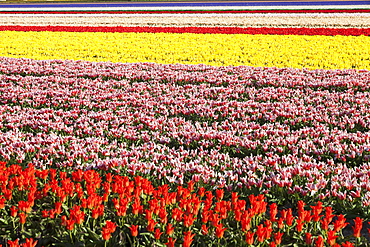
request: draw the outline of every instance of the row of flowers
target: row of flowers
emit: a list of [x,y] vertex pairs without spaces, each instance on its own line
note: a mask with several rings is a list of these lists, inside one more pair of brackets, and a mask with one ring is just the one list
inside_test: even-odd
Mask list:
[[[96,26],[100,27],[109,26],[137,26],[150,27],[154,26],[159,27],[179,27],[183,26],[188,27],[261,27],[287,28],[294,27],[319,28],[370,28],[370,17],[369,13],[296,13],[238,13],[240,14],[231,13],[179,14],[166,13],[162,14],[106,14],[25,14],[21,15],[17,14],[6,14],[0,15],[0,26],[13,26],[17,25],[24,26]],[[361,33],[358,29],[358,34],[368,35],[368,32]],[[241,28],[240,33],[246,33]],[[346,35],[346,31],[342,31],[343,35]],[[171,30],[166,31],[171,33]]]
[[33,10],[25,11],[0,11],[0,14],[105,14],[103,13],[110,14],[165,14],[170,13],[181,14],[192,13],[196,14],[207,13],[369,13],[370,9],[308,9],[304,10],[300,9],[286,9],[268,10],[264,10],[260,9],[258,10],[153,10],[143,10],[139,11],[135,10],[107,11],[91,11],[87,10],[73,11],[66,10],[62,11],[37,11]]
[[0,245],[31,247],[36,246],[68,244],[91,246],[164,246],[226,246],[267,246],[271,247],[294,243],[299,246],[339,246],[348,247],[366,243],[368,233],[363,231],[367,224],[357,216],[349,227],[349,222],[343,214],[336,214],[331,206],[324,206],[320,201],[308,206],[302,201],[288,208],[279,208],[276,203],[267,203],[263,194],[243,197],[237,193],[219,189],[210,191],[191,181],[185,186],[171,186],[167,185],[155,186],[148,180],[138,176],[132,178],[107,171],[88,171],[76,170],[69,173],[59,170],[51,169],[37,170],[29,163],[25,169],[18,165],[8,165],[4,162],[0,162],[0,214],[1,220]]
[[332,36],[336,35],[347,36],[370,36],[370,28],[291,28],[283,28],[261,27],[257,28],[249,27],[245,28],[239,27],[170,27],[145,26],[141,27],[140,26],[130,27],[117,26],[113,27],[95,26],[52,26],[47,24],[56,24],[54,23],[44,23],[40,26],[23,26],[19,25],[5,26],[0,26],[0,31],[17,31],[26,32],[30,31],[39,32],[43,32],[47,31],[52,32],[112,32],[124,33],[126,32],[143,33],[189,33],[212,34],[248,34],[255,35],[259,34],[266,35],[316,35]]
[[26,57],[40,60],[55,59],[66,59],[96,61],[127,62],[131,63],[138,62],[152,62],[164,64],[180,63],[185,64],[197,64],[201,63],[215,66],[242,65],[261,67],[275,67],[339,69],[347,68],[362,69],[368,69],[370,56],[370,36],[327,36],[317,35],[313,36],[301,35],[267,35],[233,34],[164,33],[121,33],[87,32],[83,33],[77,32],[31,32],[1,31],[0,56],[17,57]]
[[112,169],[156,179],[160,181],[183,184],[189,181],[204,183],[207,188],[221,187],[247,194],[252,191],[269,194],[270,198],[283,202],[287,200],[322,200],[326,203],[335,205],[338,210],[368,215],[370,200],[369,160],[370,156],[369,119],[369,71],[344,70],[316,71],[291,69],[239,67],[214,67],[203,65],[118,64],[65,61],[40,61],[21,59],[2,58],[0,65],[0,119],[0,156],[8,162],[26,164],[30,161],[39,168],[57,167],[94,168]]

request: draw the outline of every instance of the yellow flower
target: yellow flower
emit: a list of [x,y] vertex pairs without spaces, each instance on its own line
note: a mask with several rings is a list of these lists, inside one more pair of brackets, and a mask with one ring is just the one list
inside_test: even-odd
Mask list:
[[217,66],[242,65],[261,67],[284,67],[318,69],[370,69],[370,36],[315,36],[293,35],[259,35],[237,34],[192,34],[186,33],[182,34],[174,33],[108,33],[98,32],[94,33],[62,32],[26,32],[0,31],[0,56],[15,57],[22,57],[36,59],[62,59],[121,62],[151,62],[167,64],[173,63],[192,64],[204,64]]

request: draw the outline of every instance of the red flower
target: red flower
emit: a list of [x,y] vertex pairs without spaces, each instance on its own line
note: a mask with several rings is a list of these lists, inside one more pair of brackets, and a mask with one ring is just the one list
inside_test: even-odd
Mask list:
[[42,217],[44,218],[48,218],[50,214],[51,213],[47,210],[43,210],[42,213]]
[[148,222],[147,230],[151,232],[155,231],[154,230],[154,228],[157,223],[158,222],[156,222],[152,219],[151,218]]
[[325,210],[325,219],[330,223],[334,217],[333,213],[333,209],[330,207],[326,207]]
[[38,241],[35,240],[31,238],[27,239],[29,238],[26,238],[26,241],[23,245],[22,243],[22,247],[34,247],[36,246]]
[[85,214],[84,212],[79,209],[82,207],[75,205],[70,211],[70,218],[74,220],[76,224],[82,224],[84,220]]
[[324,247],[324,240],[322,236],[320,234],[316,240],[315,247]]
[[333,223],[334,227],[334,231],[337,232],[341,230],[347,226],[350,223],[346,222],[346,220],[343,214],[341,214],[337,216],[337,220],[334,222]]
[[18,214],[19,218],[21,224],[25,224],[27,216],[24,212],[21,212]]
[[359,238],[361,236],[361,232],[363,221],[361,218],[357,217],[356,217],[355,221],[354,219],[355,226],[352,227],[354,232],[353,235],[354,237]]
[[13,241],[9,240],[7,242],[8,246],[11,247],[19,247],[20,245],[19,244],[19,240],[17,239]]
[[215,233],[217,238],[223,238],[224,233],[227,228],[223,228],[223,225],[221,224],[217,225],[216,228]]
[[26,213],[30,213],[32,209],[32,206],[30,202],[26,201],[19,201],[18,206],[18,208],[21,212],[22,211]]
[[168,220],[167,215],[167,210],[165,208],[161,208],[159,214],[160,219],[161,217],[161,223],[162,223],[166,224]]
[[76,223],[74,219],[67,219],[65,220],[66,228],[67,230],[72,231],[74,228],[75,223]]
[[55,214],[59,215],[62,211],[62,203],[60,202],[56,202],[55,205]]
[[6,199],[1,195],[0,198],[0,209],[3,209],[5,206]]
[[116,223],[112,222],[108,220],[107,219],[106,224],[102,229],[102,238],[106,241],[110,239],[111,238],[111,234],[114,232],[115,232],[117,226]]
[[305,223],[301,220],[299,219],[296,221],[297,223],[296,227],[297,231],[297,232],[301,232],[303,228],[304,224]]
[[323,207],[322,208],[322,203],[323,202],[319,201],[316,206],[311,206],[311,207],[313,211],[313,220],[317,222],[317,220],[318,222],[321,216],[320,215],[322,211]]
[[18,213],[18,209],[14,206],[11,206],[10,211],[11,211],[10,215],[13,217],[16,217]]
[[132,212],[135,216],[136,215],[142,212],[143,207],[140,203],[140,200],[135,199],[134,203],[132,205]]
[[207,210],[203,210],[201,213],[201,219],[202,223],[206,223],[208,222],[211,215],[212,215],[212,211]]
[[194,189],[195,182],[193,181],[189,181],[188,184],[188,189],[191,193]]
[[329,231],[328,234],[327,241],[330,246],[334,246],[336,243],[336,238],[338,238],[338,236],[334,235],[337,233],[334,231]]
[[172,218],[177,221],[181,221],[183,213],[179,208],[174,208],[172,211]]
[[95,208],[97,209],[92,209],[91,215],[93,219],[97,219],[99,216],[99,209]]
[[242,210],[240,210],[236,208],[234,211],[235,216],[235,220],[239,222],[241,221],[242,214]]
[[203,235],[207,235],[208,233],[208,227],[206,225],[202,225],[201,230],[201,231]]
[[305,240],[306,244],[311,245],[312,243],[312,234],[310,233],[305,233]]
[[223,198],[224,194],[224,190],[222,189],[217,189],[216,192],[216,197],[217,201],[221,201]]
[[271,203],[269,207],[270,209],[270,220],[271,222],[275,222],[276,220],[276,216],[278,212],[277,205],[276,203],[272,203],[272,205]]
[[326,232],[328,230],[330,222],[329,222],[327,218],[322,218],[324,219],[320,220],[321,224],[321,229],[325,230]]
[[111,237],[111,233],[108,231],[102,230],[102,236],[103,240],[108,241]]
[[174,228],[172,224],[170,223],[168,223],[166,227],[166,234],[170,236],[174,233]]
[[280,229],[284,228],[284,218],[279,218],[278,221],[278,228]]
[[131,232],[131,235],[134,237],[138,236],[138,227],[140,226],[136,225],[131,225],[129,228]]
[[251,223],[251,219],[252,218],[248,217],[246,218],[245,218],[241,220],[242,230],[245,231],[249,231],[251,226],[250,223]]
[[306,210],[304,210],[305,204],[302,200],[299,200],[297,204],[298,210],[298,214],[301,218],[302,213]]
[[257,226],[256,235],[257,233],[257,239],[259,242],[263,242],[265,240],[266,236],[266,228],[261,224]]
[[191,244],[195,235],[196,234],[192,234],[191,231],[186,232],[184,234],[184,238],[183,247],[190,247]]
[[192,226],[195,220],[195,219],[192,214],[188,214],[190,215],[184,215],[184,225],[185,227],[189,227]]
[[111,183],[113,179],[113,175],[111,173],[107,173],[106,176],[106,181],[109,183]]
[[164,232],[161,232],[159,228],[156,228],[154,234],[155,239],[159,240],[160,238],[163,233]]
[[294,218],[292,213],[292,209],[290,207],[287,211],[286,220],[286,224],[289,226],[291,226],[293,223]]
[[345,247],[354,247],[356,246],[352,243],[348,241],[345,242],[341,244],[343,245],[340,246]]
[[249,230],[246,234],[246,242],[248,245],[252,245],[254,242],[254,237],[255,233],[250,231]]
[[176,239],[174,239],[170,237],[169,236],[168,241],[169,242],[165,243],[167,247],[174,247],[175,245]]
[[61,224],[62,226],[66,226],[67,224],[67,218],[64,214],[61,218]]
[[200,187],[198,190],[198,195],[201,199],[205,194],[205,188],[204,187]]
[[278,232],[274,233],[274,236],[275,242],[277,245],[281,244],[282,240],[282,237],[284,233],[282,232]]

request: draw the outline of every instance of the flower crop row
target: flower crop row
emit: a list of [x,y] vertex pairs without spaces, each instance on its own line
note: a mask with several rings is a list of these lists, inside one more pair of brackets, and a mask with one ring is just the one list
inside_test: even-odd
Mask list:
[[130,10],[112,11],[114,10],[106,11],[91,11],[87,10],[75,11],[67,11],[69,10],[61,11],[37,11],[33,10],[27,11],[0,11],[0,14],[41,14],[39,13],[48,14],[101,14],[105,13],[114,14],[159,14],[174,13],[178,14],[195,13],[199,14],[204,13],[369,13],[370,9],[308,9],[304,10],[300,9],[285,9],[267,10],[263,10],[258,10],[143,10],[139,11],[135,10]]
[[189,182],[186,187],[177,186],[172,189],[166,184],[156,187],[148,180],[138,176],[132,178],[109,172],[92,170],[86,171],[78,170],[68,173],[54,169],[37,170],[29,163],[25,169],[18,165],[8,165],[4,162],[0,162],[0,225],[1,229],[0,238],[5,246],[5,242],[10,246],[34,247],[37,243],[41,246],[56,244],[69,244],[91,246],[164,246],[226,246],[277,246],[292,243],[302,246],[343,246],[348,247],[363,243],[366,239],[362,230],[365,224],[361,218],[357,217],[350,228],[347,220],[344,215],[335,213],[331,207],[324,207],[320,201],[311,205],[306,205],[300,200],[293,208],[279,208],[276,203],[267,204],[264,195],[250,195],[246,198],[242,198],[236,192],[226,193],[224,189],[209,191],[193,182]]
[[253,192],[268,194],[271,200],[303,200],[308,203],[319,199],[339,210],[368,216],[370,201],[370,145],[369,124],[370,98],[369,71],[343,70],[315,71],[291,69],[239,67],[214,67],[202,65],[119,64],[64,61],[40,61],[21,59],[2,58],[0,65],[0,157],[7,162],[25,164],[32,162],[37,168],[68,167],[83,169],[97,168],[118,170],[124,173],[139,175],[159,181],[181,184],[191,181],[203,183],[207,188],[218,187],[227,188],[245,195]]
[[102,14],[25,14],[21,15],[17,14],[4,14],[0,15],[0,26],[12,26],[16,25],[27,26],[97,26],[146,26],[168,27],[170,26],[179,27],[183,26],[188,27],[198,26],[199,27],[269,27],[288,28],[295,27],[318,28],[370,28],[370,13],[251,13],[215,13],[195,14],[191,13],[177,14],[168,13],[158,14],[116,14],[104,13]]
[[0,45],[0,55],[11,57],[24,57],[42,60],[49,59],[64,59],[121,62],[152,62],[166,64],[180,63],[185,64],[197,64],[201,63],[215,66],[232,65],[245,65],[261,67],[275,67],[339,69],[349,68],[362,69],[369,69],[370,54],[370,36],[323,36],[277,35],[222,34],[162,33],[105,33],[99,32],[95,33],[57,32],[25,32],[3,31],[0,35],[2,41]]
[[347,36],[362,36],[360,35],[370,36],[370,28],[274,28],[264,27],[256,28],[248,27],[250,28],[230,27],[155,27],[151,26],[135,27],[121,27],[119,26],[115,27],[93,26],[0,26],[0,31],[17,31],[26,32],[30,31],[37,32],[43,32],[47,31],[52,32],[102,32],[123,33],[127,32],[142,33],[188,33],[211,34],[249,34],[256,35],[254,34],[273,35],[317,35],[332,36],[336,35]]

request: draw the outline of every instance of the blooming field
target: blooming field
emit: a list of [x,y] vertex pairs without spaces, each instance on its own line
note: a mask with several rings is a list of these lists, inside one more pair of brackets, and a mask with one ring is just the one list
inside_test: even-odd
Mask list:
[[[118,19],[103,19],[112,14],[80,14],[73,12],[64,17],[43,13],[39,23],[24,26],[35,13],[5,13],[9,19],[0,28],[0,105],[0,240],[4,246],[48,246],[53,244],[82,246],[293,246],[368,246],[368,222],[370,215],[370,71],[369,33],[366,10],[341,14],[321,11],[321,17],[331,19],[330,28],[314,20],[319,14],[306,15],[292,11],[279,16],[274,13],[220,13],[216,15],[172,13],[166,19],[157,13],[120,14]],[[261,25],[253,26],[244,21],[248,18],[261,18]],[[217,26],[217,18],[225,14],[231,21]],[[356,16],[362,17],[347,27],[345,18]],[[75,26],[81,17],[88,22],[85,26]],[[184,15],[177,25],[171,15]]]
[[178,63],[187,64],[196,64],[203,63],[208,65],[219,66],[231,65],[268,66],[300,68],[306,67],[312,69],[316,68],[331,69],[337,68],[342,69],[346,68],[369,69],[370,63],[370,36],[324,36],[284,35],[213,34],[175,33],[121,33],[61,32],[10,32],[1,32],[0,39],[4,41],[0,46],[0,56],[25,57],[42,60],[49,59],[65,59],[120,62],[152,62],[166,64]]

